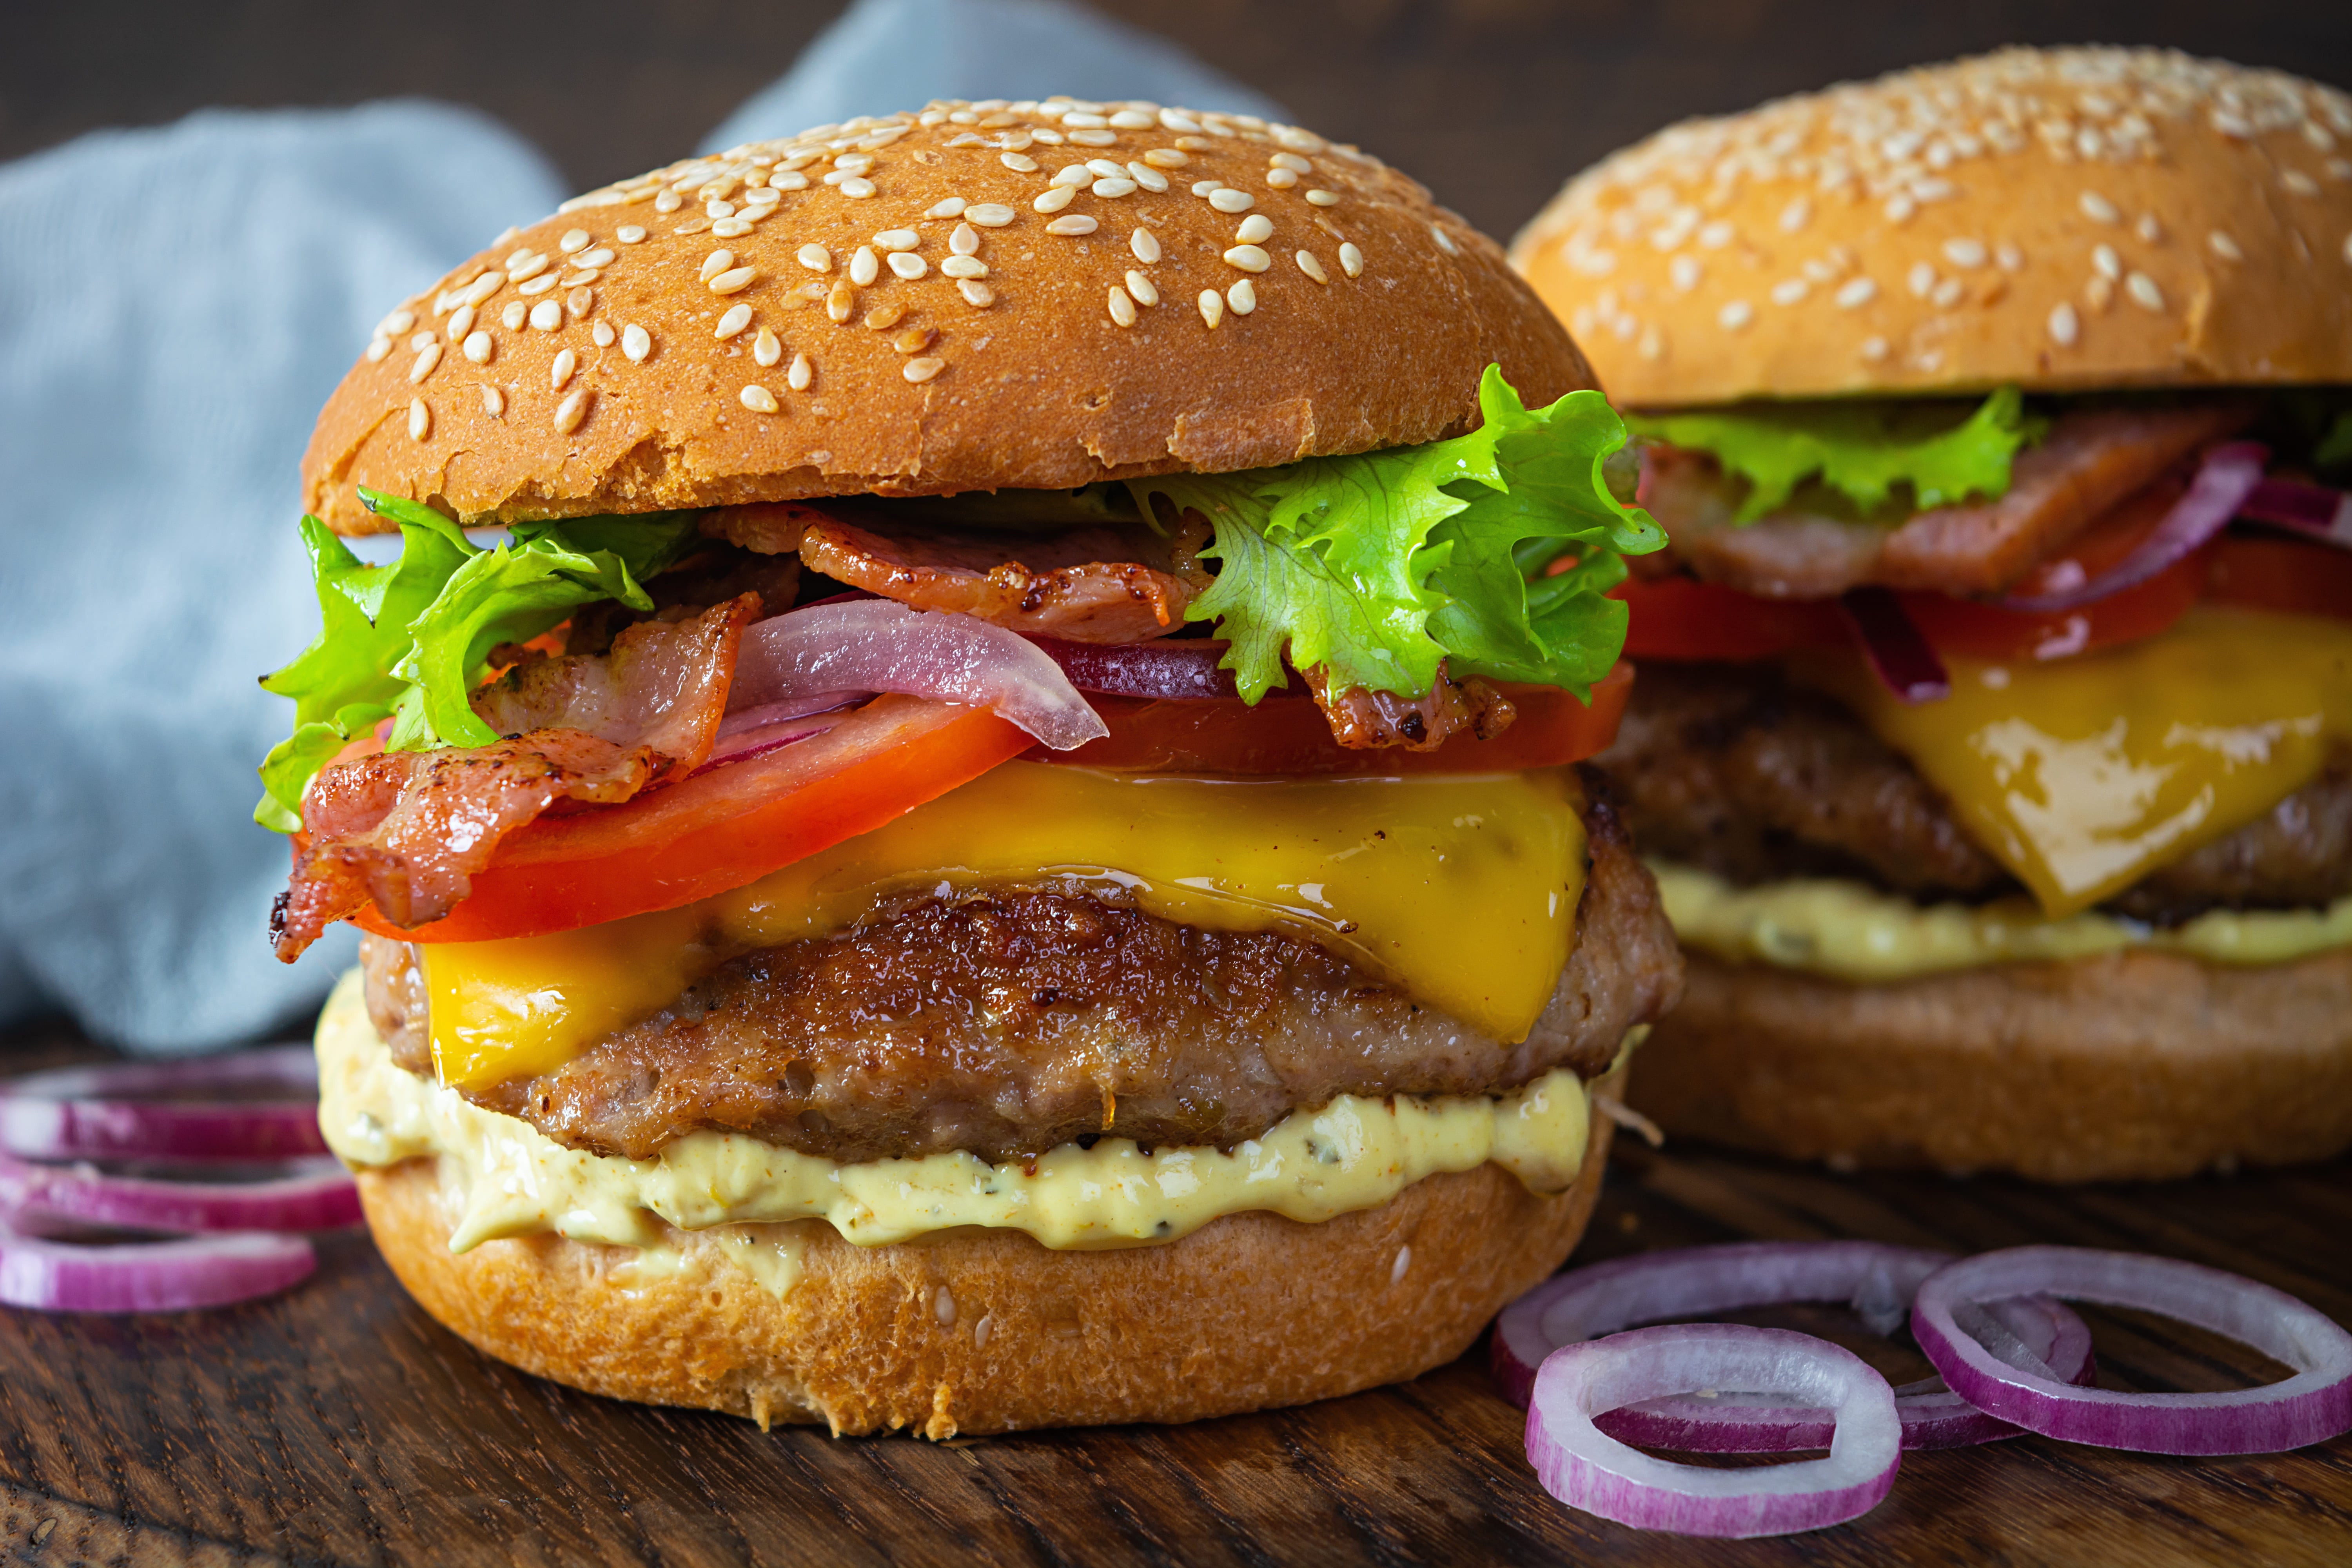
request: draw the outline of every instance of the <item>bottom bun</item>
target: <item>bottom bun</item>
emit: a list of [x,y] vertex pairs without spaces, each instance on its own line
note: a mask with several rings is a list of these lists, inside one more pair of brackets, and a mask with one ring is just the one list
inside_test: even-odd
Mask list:
[[[723,1410],[760,1420],[825,1421],[837,1435],[909,1426],[933,1438],[1058,1426],[1182,1421],[1322,1399],[1412,1377],[1459,1356],[1502,1306],[1559,1268],[1584,1230],[1601,1184],[1612,1124],[1595,1115],[1582,1168],[1566,1193],[1539,1196],[1496,1164],[1423,1179],[1384,1205],[1311,1225],[1257,1211],[1226,1215],[1172,1243],[1101,1251],[1053,1251],[1022,1232],[964,1228],[899,1245],[861,1248],[819,1220],[666,1233],[674,1258],[544,1236],[486,1242],[459,1256],[446,1248],[453,1224],[431,1159],[358,1173],[369,1225],[396,1277],[432,1315],[486,1353],[556,1382],[627,1400]],[[745,1247],[798,1254],[798,1279],[779,1295],[739,1259]]]
[[2272,1164],[2326,1159],[2352,1145],[2352,950],[2286,963],[2241,969],[2150,952],[1980,969],[1894,984],[1858,985],[1687,953],[1686,989],[1679,1007],[1654,1029],[1635,1065],[1629,1102],[1671,1133],[1834,1164],[2005,1171],[2053,1182],[2176,1177],[2241,1163]]

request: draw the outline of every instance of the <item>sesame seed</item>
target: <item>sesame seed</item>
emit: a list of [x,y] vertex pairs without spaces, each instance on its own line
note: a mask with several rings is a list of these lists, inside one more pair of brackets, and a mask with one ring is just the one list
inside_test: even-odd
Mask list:
[[1066,237],[1083,236],[1096,232],[1098,221],[1088,215],[1068,214],[1052,220],[1045,226],[1049,234]]
[[2160,222],[2154,214],[2145,214],[2134,224],[2134,231],[2137,237],[2144,242],[2151,245],[2160,243],[2165,234]]
[[443,355],[443,348],[437,342],[426,343],[416,354],[408,377],[413,385],[425,380],[438,364]]
[[2123,270],[2118,253],[2110,246],[2102,244],[2095,247],[2093,254],[2093,265],[2100,276],[2112,281],[2122,278]]
[[745,201],[747,207],[759,210],[752,211],[751,216],[761,217],[769,215],[766,209],[772,208],[781,201],[782,190],[761,186],[753,189],[746,193]]
[[763,325],[754,339],[753,358],[762,367],[773,366],[782,356],[782,343],[772,329]]
[[2114,204],[2097,193],[2086,190],[2078,197],[2078,207],[2084,215],[2095,222],[2110,225],[2119,222],[2120,213]]
[[[478,313],[472,305],[461,305],[449,318],[446,327],[449,342],[461,341],[472,329]],[[425,341],[431,341],[432,333],[424,333]],[[411,346],[422,346],[419,342]]]
[[1131,162],[1125,166],[1129,176],[1139,187],[1154,194],[1165,193],[1170,187],[1170,183],[1164,174],[1146,164],[1139,162]]
[[796,172],[788,171],[782,173],[774,173],[770,175],[770,188],[781,191],[798,191],[807,188],[809,183],[805,174]]
[[1257,304],[1254,286],[1248,279],[1236,280],[1226,291],[1225,297],[1229,308],[1235,315],[1247,315],[1254,311]]
[[1696,287],[1702,277],[1702,267],[1696,258],[1685,255],[1677,255],[1671,259],[1668,265],[1669,280],[1678,291],[1687,292]]
[[1810,285],[1803,278],[1797,278],[1784,280],[1773,286],[1769,296],[1776,305],[1791,306],[1802,301],[1810,291]]
[[1268,156],[1269,164],[1297,174],[1305,174],[1312,172],[1312,165],[1307,160],[1295,153],[1286,152],[1278,152]]
[[967,203],[962,197],[949,197],[936,204],[927,211],[926,216],[938,220],[962,216],[966,210]]
[[565,348],[559,353],[551,363],[550,372],[551,390],[561,391],[568,383],[577,368],[577,356],[572,349]]
[[427,439],[431,430],[432,419],[430,409],[422,398],[412,398],[409,409],[407,428],[412,439],[420,443]]
[[1637,347],[1637,352],[1644,361],[1656,361],[1663,357],[1664,351],[1664,342],[1659,328],[1654,324],[1643,331]]
[[417,319],[414,311],[405,308],[398,308],[388,313],[379,324],[376,330],[379,334],[387,336],[407,331],[415,326]]
[[1867,363],[1876,363],[1885,359],[1889,352],[1888,341],[1885,337],[1874,335],[1864,340],[1858,347],[1860,357]]
[[1811,215],[1811,205],[1807,197],[1801,195],[1790,201],[1780,215],[1779,226],[1783,232],[1793,234],[1802,229],[1808,223]]
[[1101,129],[1108,123],[1104,117],[1098,114],[1080,111],[1066,113],[1062,118],[1062,122],[1066,128],[1079,129]]
[[615,340],[616,335],[614,328],[607,322],[600,321],[593,324],[591,332],[592,340],[600,348],[610,347]]
[[1086,167],[1093,175],[1102,178],[1122,178],[1126,175],[1124,166],[1116,161],[1105,158],[1097,158],[1087,161]]
[[2025,261],[2021,250],[2012,243],[2003,242],[1995,247],[1994,253],[1997,265],[2004,271],[2014,273],[2021,269]]
[[753,232],[753,225],[748,219],[730,217],[713,223],[711,230],[715,237],[727,238],[739,237]]
[[1225,306],[1223,297],[1215,289],[1202,289],[1200,294],[1197,302],[1200,312],[1207,325],[1213,330],[1219,325],[1224,314]]
[[1017,215],[1014,208],[998,204],[982,204],[968,207],[962,216],[971,224],[983,227],[1001,227],[1011,224]]
[[1136,182],[1121,176],[1117,178],[1105,177],[1096,180],[1090,187],[1095,195],[1108,199],[1117,199],[1131,195],[1139,188]]
[[1110,115],[1108,122],[1110,126],[1120,129],[1140,130],[1153,127],[1157,122],[1152,115],[1139,110],[1124,110]]
[[482,404],[485,414],[491,418],[501,417],[504,412],[505,401],[503,393],[499,387],[486,384],[480,387]]
[[1086,146],[1105,147],[1116,144],[1118,138],[1116,132],[1107,129],[1087,129],[1067,132],[1067,140],[1073,143]]
[[1930,295],[1931,302],[1940,309],[1949,309],[1960,302],[1965,295],[1965,286],[1958,279],[1948,279],[1939,282]]
[[1004,168],[1020,173],[1034,173],[1039,166],[1035,160],[1023,153],[1014,152],[1005,152],[999,154],[999,162]]
[[1157,169],[1181,168],[1186,166],[1191,160],[1186,153],[1171,148],[1159,148],[1148,151],[1142,154],[1142,162],[1148,165]]
[[1146,265],[1155,264],[1161,258],[1162,251],[1159,238],[1147,228],[1139,226],[1130,235],[1129,248],[1137,259]]
[[2317,195],[2320,189],[2318,183],[2308,174],[2299,170],[2288,169],[2280,174],[2280,185],[2290,194],[2305,196]]
[[887,331],[898,325],[908,313],[908,306],[901,302],[886,302],[876,306],[866,313],[864,323],[870,331]]
[[975,257],[965,255],[952,255],[940,262],[941,275],[955,279],[974,279],[986,277],[989,272],[988,267]]
[[1299,176],[1294,172],[1285,168],[1272,168],[1267,171],[1265,176],[1265,184],[1270,187],[1277,189],[1287,189],[1295,187],[1298,182]]
[[900,279],[909,280],[919,279],[929,272],[929,265],[925,258],[909,251],[890,253],[887,261],[890,270]]
[[1162,127],[1173,131],[1188,132],[1196,132],[1203,129],[1198,121],[1181,110],[1162,108],[1159,114],[1159,122]]
[[1255,198],[1249,193],[1230,187],[1221,187],[1208,194],[1207,199],[1212,207],[1223,213],[1236,214],[1246,211],[1255,205]]
[[526,296],[536,296],[550,290],[557,285],[559,279],[556,274],[549,272],[519,285],[519,292]]
[[378,335],[372,339],[365,351],[365,356],[371,363],[380,363],[388,356],[393,347],[392,342],[388,337]]
[[902,375],[908,383],[919,384],[933,380],[946,366],[941,359],[926,357],[910,360],[902,368]]
[[1224,187],[1223,182],[1213,179],[1206,179],[1194,183],[1191,187],[1192,194],[1197,197],[1206,198],[1214,192]]
[[520,283],[535,277],[547,269],[550,261],[544,256],[532,253],[526,249],[517,251],[507,258],[506,274],[509,280]]
[[1736,233],[1733,226],[1727,221],[1717,220],[1705,225],[1698,229],[1696,237],[1701,247],[1711,249],[1718,249],[1731,244]]
[[571,392],[559,405],[552,418],[553,428],[559,433],[568,435],[575,431],[583,421],[588,411],[591,395],[586,387]]
[[2342,248],[2342,253],[2347,263],[2352,263],[2352,234],[2348,234]]
[[1031,132],[1035,142],[1051,146],[1062,145],[1065,140],[1063,134],[1056,131],[1037,127]]
[[733,203],[723,200],[712,200],[705,204],[705,215],[716,221],[734,218],[739,211]]
[[1223,252],[1223,259],[1231,266],[1253,273],[1265,272],[1270,265],[1270,258],[1265,250],[1256,245],[1245,244],[1234,247]]
[[739,395],[739,401],[747,408],[759,414],[769,415],[777,413],[781,405],[774,395],[762,385],[752,384],[743,387]]
[[1915,297],[1925,299],[1931,294],[1937,283],[1937,273],[1929,263],[1922,261],[1914,264],[1906,275],[1906,285]]
[[958,281],[958,289],[968,304],[976,309],[986,309],[993,303],[994,296],[992,289],[987,284],[979,280],[967,279]]
[[708,286],[712,293],[723,296],[737,293],[749,287],[756,279],[756,269],[750,266],[743,266],[721,273],[709,280]]
[[1160,301],[1160,294],[1155,285],[1139,270],[1128,269],[1124,280],[1127,292],[1139,304],[1145,307],[1155,307]]
[[476,331],[467,334],[463,341],[462,352],[467,360],[478,364],[488,363],[494,353],[494,341],[487,331]]
[[1867,304],[1876,297],[1877,286],[1874,280],[1866,277],[1857,277],[1842,285],[1833,295],[1834,303],[1842,309],[1853,310]]
[[1181,136],[1176,139],[1177,148],[1192,153],[1209,153],[1216,150],[1216,142],[1207,138],[1197,136]]
[[1319,261],[1311,251],[1302,249],[1296,252],[1294,258],[1300,270],[1318,284],[1328,284],[1328,276]]
[[2071,304],[2061,302],[2051,310],[2047,322],[2049,336],[2061,346],[2071,346],[2077,341],[2079,334],[2079,321],[2075,311]]
[[1745,328],[1752,321],[1754,313],[1751,306],[1746,300],[1733,300],[1723,305],[1717,312],[1718,325],[1725,330],[1736,331]]
[[2084,289],[2085,301],[2093,310],[2103,313],[2112,305],[2115,290],[2113,281],[2105,276],[2095,275],[2088,280]]
[[1112,320],[1120,327],[1132,327],[1138,319],[1137,304],[1124,289],[1114,284],[1108,291],[1108,310]]
[[1235,237],[1239,242],[1254,244],[1262,242],[1271,237],[1274,228],[1271,221],[1263,215],[1254,214],[1244,218],[1236,230]]
[[876,195],[876,186],[870,182],[862,178],[853,177],[841,181],[837,188],[843,196],[854,199],[863,199]]
[[1075,196],[1075,187],[1064,185],[1051,186],[1031,203],[1034,211],[1042,214],[1057,213],[1068,205]]
[[1942,247],[1943,253],[1953,265],[1966,268],[1976,268],[1984,266],[1988,258],[1988,250],[1980,241],[1966,238],[1954,238],[1945,242]]
[[1327,207],[1337,205],[1340,198],[1337,194],[1328,190],[1318,188],[1309,190],[1305,193],[1305,199],[1311,205]]
[[813,379],[813,366],[805,353],[796,353],[788,370],[786,379],[789,388],[797,391],[804,391],[809,387]]
[[612,265],[616,258],[616,253],[609,247],[601,247],[586,252],[576,258],[574,265],[584,269],[598,269]]
[[870,285],[877,279],[879,272],[879,260],[871,247],[860,247],[852,256],[848,269],[849,281],[860,287]]
[[2153,312],[2161,312],[2165,307],[2165,300],[2159,286],[2147,273],[2135,270],[2125,279],[2125,290],[2128,297],[2145,309]]
[[656,196],[654,204],[656,213],[667,214],[677,211],[682,205],[682,198],[675,192],[665,190]]
[[1907,194],[1898,194],[1886,202],[1883,209],[1887,219],[1891,222],[1899,225],[1906,222],[1916,211],[1916,203],[1914,197]]
[[747,304],[738,303],[727,310],[721,317],[713,333],[714,338],[722,341],[734,337],[750,325],[752,316],[751,308]]
[[1050,180],[1049,184],[1054,187],[1068,187],[1074,189],[1086,185],[1097,176],[1085,163],[1074,163],[1063,166]]
[[[712,226],[707,218],[698,217],[689,222],[677,226],[671,232],[677,237],[689,237],[709,231]],[[523,285],[525,292],[530,292],[533,285]]]
[[508,303],[502,310],[500,319],[509,331],[520,331],[525,326],[530,308],[519,300]]
[[917,326],[898,334],[892,342],[893,349],[903,354],[915,354],[930,346],[938,339],[937,330],[929,327]]
[[642,243],[646,237],[646,231],[643,226],[632,225],[623,226],[616,230],[615,237],[624,244],[634,245]]
[[736,264],[731,251],[724,248],[719,248],[710,252],[699,268],[698,279],[707,283],[716,276],[731,268]]
[[845,323],[854,312],[856,304],[856,291],[846,279],[835,281],[826,298],[825,307],[828,317],[837,323]]
[[641,325],[630,324],[624,329],[621,339],[623,353],[632,363],[643,363],[650,354],[653,345],[650,335]]
[[1342,242],[1338,252],[1343,271],[1349,279],[1360,278],[1364,267],[1364,259],[1360,249],[1352,242]]
[[805,268],[820,273],[829,271],[833,264],[833,258],[830,253],[824,247],[813,243],[801,246],[796,253],[796,259]]
[[594,294],[592,289],[583,284],[573,289],[565,296],[564,304],[567,312],[574,321],[585,316],[593,309]]

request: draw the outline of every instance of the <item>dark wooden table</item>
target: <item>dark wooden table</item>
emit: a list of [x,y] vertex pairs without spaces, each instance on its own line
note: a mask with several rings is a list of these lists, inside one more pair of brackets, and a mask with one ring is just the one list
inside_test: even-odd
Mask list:
[[[834,1440],[817,1431],[608,1403],[482,1359],[407,1300],[362,1234],[326,1238],[320,1275],[284,1298],[206,1314],[113,1318],[0,1311],[0,1552],[7,1563],[327,1562],[344,1563],[1425,1563],[1576,1562],[1727,1564],[2352,1563],[2352,1438],[2280,1457],[2189,1461],[2112,1453],[2032,1438],[1911,1458],[1887,1501],[1858,1524],[1771,1542],[1707,1542],[1630,1531],[1558,1507],[1536,1485],[1521,1451],[1521,1414],[1494,1394],[1479,1351],[1412,1384],[1318,1405],[1181,1427],[1105,1429],[930,1444],[906,1437]],[[2174,1255],[2248,1274],[2352,1321],[2352,1163],[2152,1186],[2047,1189],[1998,1180],[1833,1173],[1693,1148],[1621,1146],[1580,1260],[1722,1239],[1856,1237],[1964,1250],[2048,1241]],[[2248,1352],[2162,1321],[2092,1313],[2106,1383],[2143,1389],[2224,1387],[2278,1374]],[[1748,1315],[1841,1337],[1899,1380],[1925,1374],[1925,1361],[1826,1310]],[[11,1067],[89,1052],[55,1035],[19,1038]]]

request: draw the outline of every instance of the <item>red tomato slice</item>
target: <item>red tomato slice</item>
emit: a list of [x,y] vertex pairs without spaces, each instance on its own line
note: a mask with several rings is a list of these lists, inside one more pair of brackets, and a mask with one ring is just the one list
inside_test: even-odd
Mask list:
[[1753,595],[1722,585],[1680,576],[1651,580],[1629,579],[1612,593],[1629,605],[1630,615],[1624,656],[1637,659],[1742,661],[1766,658],[1803,648],[1844,646],[1850,636],[1833,601],[1779,600]]
[[1031,745],[1030,736],[988,710],[886,695],[818,736],[695,775],[621,805],[540,819],[512,834],[474,881],[468,897],[443,920],[411,931],[390,925],[371,907],[353,919],[363,929],[394,939],[426,942],[482,941],[568,930],[688,903],[747,884],[770,871],[880,826],[1016,756]]
[[1430,752],[1347,749],[1335,742],[1320,708],[1311,700],[1267,698],[1254,708],[1235,699],[1164,700],[1105,697],[1089,699],[1112,730],[1111,735],[1066,752],[1034,752],[1031,759],[1129,772],[1311,775],[1372,775],[1515,772],[1565,763],[1595,755],[1612,741],[1633,685],[1633,668],[1622,661],[1594,688],[1590,707],[1555,688],[1509,683],[1502,687],[1518,710],[1514,723],[1492,742],[1462,735]]
[[2352,618],[2352,553],[2328,545],[2284,539],[2224,537],[2211,546],[2207,580],[2207,595],[2214,602],[2294,614]]

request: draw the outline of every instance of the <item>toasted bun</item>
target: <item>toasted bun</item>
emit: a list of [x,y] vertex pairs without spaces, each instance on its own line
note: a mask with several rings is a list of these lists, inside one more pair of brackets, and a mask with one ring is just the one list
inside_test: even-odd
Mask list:
[[[1573,343],[1487,239],[1378,161],[1302,131],[1244,118],[1055,100],[866,118],[676,165],[567,203],[562,214],[508,235],[391,314],[325,408],[303,461],[306,506],[344,533],[388,531],[352,494],[362,485],[477,520],[563,516],[845,494],[1061,487],[1170,470],[1225,471],[1438,438],[1475,424],[1479,373],[1496,362],[1532,406],[1593,383]],[[1044,212],[1058,171],[1104,159],[1119,170]],[[790,186],[772,206],[749,200],[759,184]],[[884,249],[883,235],[908,237],[902,259]],[[1224,185],[1231,195],[1194,195],[1197,182]]]
[[1630,1102],[1672,1133],[1836,1164],[2007,1171],[2050,1182],[2170,1178],[2241,1163],[2274,1164],[2328,1159],[2352,1142],[2352,954],[2340,951],[2283,965],[2235,969],[2150,952],[1975,970],[1905,984],[1861,986],[1687,954],[1687,991],[1678,1009],[1654,1028],[1634,1068]]
[[1383,1205],[1310,1226],[1263,1212],[1227,1215],[1171,1244],[1105,1251],[1052,1251],[1022,1233],[966,1228],[915,1243],[868,1248],[846,1243],[824,1222],[724,1227],[755,1246],[780,1239],[801,1248],[799,1282],[780,1298],[751,1275],[712,1232],[668,1232],[680,1261],[673,1271],[614,1278],[632,1253],[549,1236],[488,1242],[456,1256],[434,1163],[422,1159],[358,1176],[375,1242],[404,1286],[438,1320],[488,1354],[553,1380],[613,1397],[830,1426],[836,1434],[911,1427],[933,1438],[1058,1426],[1182,1421],[1322,1399],[1412,1377],[1461,1355],[1499,1308],[1557,1269],[1582,1233],[1601,1182],[1612,1123],[1597,1116],[1580,1177],[1565,1194],[1538,1196],[1496,1165],[1424,1179]]
[[1620,403],[1654,407],[1873,392],[1965,391],[2016,382],[2031,389],[2352,381],[2352,98],[2296,78],[2148,49],[2016,49],[1777,101],[1740,116],[1680,123],[1580,174],[1517,238],[1511,256],[1572,329]]

